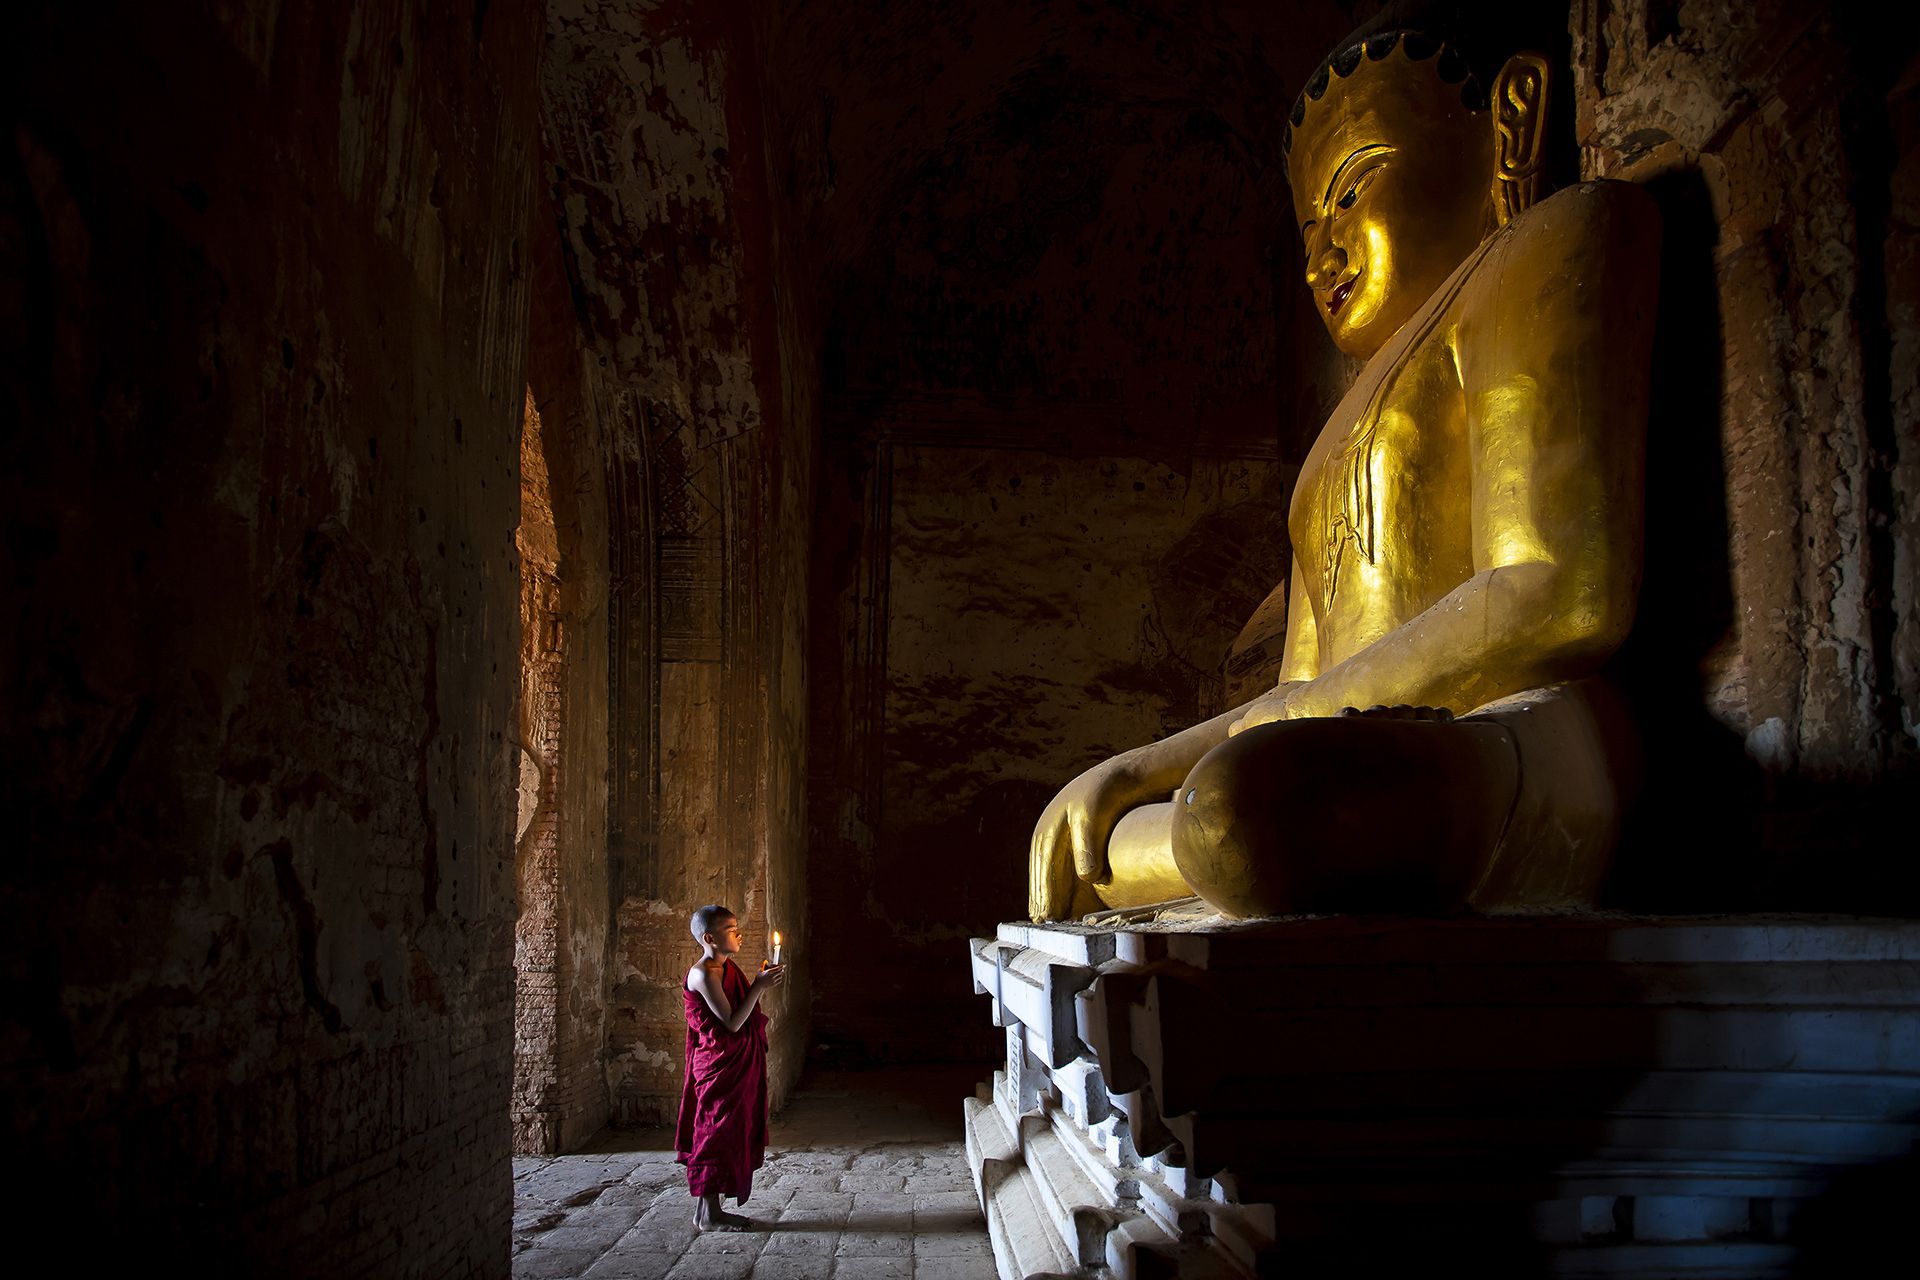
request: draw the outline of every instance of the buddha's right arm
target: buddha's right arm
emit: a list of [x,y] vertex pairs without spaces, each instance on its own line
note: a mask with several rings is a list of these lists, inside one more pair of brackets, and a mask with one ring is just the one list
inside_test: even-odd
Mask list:
[[1037,823],[1030,849],[1029,910],[1034,919],[1058,919],[1068,913],[1077,881],[1097,882],[1108,878],[1108,840],[1121,815],[1143,804],[1166,800],[1204,754],[1227,739],[1229,726],[1245,709],[1238,707],[1163,740],[1121,753],[1079,775],[1053,798]]

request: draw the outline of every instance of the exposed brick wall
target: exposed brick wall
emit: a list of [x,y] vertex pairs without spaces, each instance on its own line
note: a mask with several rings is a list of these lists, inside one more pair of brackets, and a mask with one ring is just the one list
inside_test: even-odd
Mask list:
[[[686,919],[701,904],[721,901],[739,911],[753,967],[773,926],[797,942],[805,937],[806,553],[816,429],[817,341],[788,286],[795,280],[782,207],[771,187],[752,14],[760,6],[670,2],[641,8],[564,0],[551,5],[543,94],[553,196],[589,359],[581,394],[606,443],[610,554],[608,888],[614,935],[609,965],[606,1081],[617,1123],[670,1120],[679,1099],[685,1035],[681,983],[696,953]],[[805,961],[772,999],[771,1083],[776,1105],[800,1068],[807,1016]]]
[[521,533],[540,549],[541,562],[551,566],[550,592],[540,605],[550,642],[559,646],[544,696],[560,713],[547,727],[558,768],[547,789],[557,817],[547,872],[554,886],[551,914],[541,924],[551,932],[553,976],[544,1124],[517,1131],[520,1150],[571,1151],[606,1124],[609,1114],[606,1041],[613,928],[609,847],[609,765],[615,751],[632,746],[610,732],[609,667],[615,621],[627,617],[610,594],[610,478],[595,365],[577,317],[554,209],[544,199],[532,235],[532,298],[528,420],[537,424],[537,448],[523,452],[523,477],[539,478],[526,494]]
[[558,1152],[565,1103],[561,1095],[559,1011],[566,986],[565,957],[561,946],[562,886],[560,871],[560,834],[566,815],[562,807],[565,632],[559,611],[558,552],[541,418],[529,391],[521,445],[520,523],[515,537],[521,563],[518,743],[534,785],[521,789],[516,858],[518,909],[515,936],[515,1057],[512,1114],[515,1152],[530,1154]]
[[1920,878],[1881,843],[1896,820],[1886,779],[1916,771],[1916,664],[1920,635],[1915,605],[1916,302],[1912,137],[1919,43],[1912,14],[1830,3],[1650,3],[1645,0],[1582,0],[1572,15],[1578,135],[1586,174],[1642,182],[1663,207],[1665,238],[1649,456],[1649,568],[1635,640],[1637,668],[1653,723],[1651,780],[1671,791],[1651,840],[1664,850],[1727,850],[1729,863],[1707,866],[1719,903],[1754,894],[1773,905],[1888,910],[1920,908]]
[[12,301],[1,366],[8,647],[0,687],[12,854],[3,863],[8,992],[1,1015],[17,1212],[87,1256],[82,1264],[282,1275],[507,1276],[510,1200],[508,1107],[512,1064],[514,504],[525,351],[538,5],[500,0],[449,22],[424,4],[354,0],[335,5],[31,4],[7,17],[13,73],[0,172],[0,275]]

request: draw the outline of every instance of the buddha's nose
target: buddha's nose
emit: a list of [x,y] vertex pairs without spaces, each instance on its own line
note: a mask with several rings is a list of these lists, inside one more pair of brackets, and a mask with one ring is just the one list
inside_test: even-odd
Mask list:
[[1322,291],[1333,287],[1345,272],[1347,264],[1347,256],[1342,248],[1334,244],[1328,239],[1315,246],[1310,254],[1306,278],[1310,288],[1316,291]]

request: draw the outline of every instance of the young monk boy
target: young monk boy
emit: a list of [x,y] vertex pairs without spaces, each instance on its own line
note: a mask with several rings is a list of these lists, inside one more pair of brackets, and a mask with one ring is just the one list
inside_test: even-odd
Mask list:
[[740,933],[735,915],[722,905],[707,905],[692,914],[690,928],[704,952],[687,974],[683,991],[688,1029],[685,1078],[676,1134],[677,1160],[687,1166],[690,1192],[696,1197],[695,1223],[699,1231],[744,1230],[751,1220],[721,1210],[720,1197],[728,1194],[740,1205],[748,1199],[752,1172],[761,1165],[767,1140],[766,1015],[757,1007],[762,993],[784,980],[784,966],[769,965],[750,983],[731,958],[740,950]]

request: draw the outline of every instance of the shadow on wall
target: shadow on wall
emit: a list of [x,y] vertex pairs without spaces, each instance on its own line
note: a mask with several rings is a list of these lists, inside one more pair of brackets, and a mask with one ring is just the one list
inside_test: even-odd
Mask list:
[[1724,340],[1714,259],[1719,234],[1705,178],[1689,168],[1645,183],[1662,212],[1661,288],[1651,375],[1646,484],[1646,565],[1635,629],[1614,664],[1646,730],[1642,794],[1627,821],[1608,898],[1616,906],[1656,910],[1726,908],[1726,886],[1753,882],[1752,852],[1758,845],[1758,812],[1765,785],[1740,736],[1709,713],[1704,673],[1735,628],[1726,473],[1721,440]]
[[[1765,909],[1904,915],[1920,910],[1920,866],[1886,854],[1902,840],[1890,785],[1817,773],[1797,766],[1786,727],[1773,720],[1744,737],[1713,714],[1711,682],[1738,688],[1742,619],[1736,618],[1723,398],[1726,334],[1715,264],[1718,230],[1706,179],[1691,167],[1662,175],[1643,184],[1663,211],[1662,290],[1656,329],[1647,457],[1646,565],[1636,630],[1614,664],[1645,725],[1643,791],[1629,814],[1607,904],[1646,911]],[[1799,589],[1788,581],[1765,584],[1777,608],[1795,608]]]

